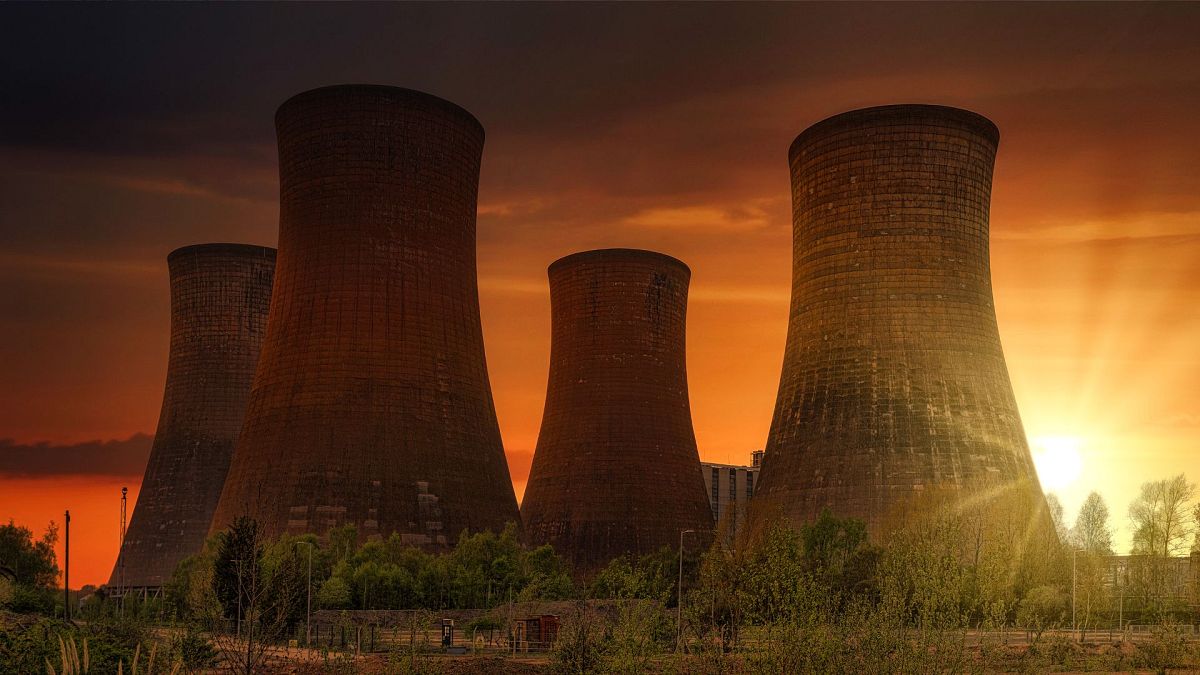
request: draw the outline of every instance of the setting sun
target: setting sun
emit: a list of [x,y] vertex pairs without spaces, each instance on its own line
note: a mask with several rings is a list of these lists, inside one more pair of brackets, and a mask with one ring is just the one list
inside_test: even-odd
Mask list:
[[1071,486],[1080,476],[1082,469],[1082,458],[1079,451],[1083,440],[1075,436],[1041,436],[1032,438],[1033,457],[1042,487],[1048,491],[1060,490]]

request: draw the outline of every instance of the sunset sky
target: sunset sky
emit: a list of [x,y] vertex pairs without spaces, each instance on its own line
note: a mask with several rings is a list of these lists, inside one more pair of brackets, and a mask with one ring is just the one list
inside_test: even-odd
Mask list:
[[774,404],[787,326],[791,227],[787,147],[797,132],[833,113],[881,103],[930,102],[969,108],[994,120],[1001,130],[991,217],[994,290],[1006,357],[1034,455],[1059,471],[1042,479],[1063,497],[1069,520],[1090,489],[1102,492],[1127,545],[1127,507],[1142,482],[1182,472],[1200,478],[1200,4],[542,5],[5,5],[0,8],[0,435],[0,512],[39,532],[72,509],[72,584],[104,582],[117,553],[120,486],[137,490],[159,411],[169,346],[166,253],[182,245],[219,240],[275,245],[278,211],[273,111],[293,93],[330,83],[371,82],[416,88],[458,102],[488,130],[480,188],[478,260],[483,321],[492,387],[518,496],[523,491],[542,411],[549,355],[548,263],[573,251],[611,246],[651,248],[679,257],[693,269],[687,340],[693,418],[702,459],[742,464],[764,444]]

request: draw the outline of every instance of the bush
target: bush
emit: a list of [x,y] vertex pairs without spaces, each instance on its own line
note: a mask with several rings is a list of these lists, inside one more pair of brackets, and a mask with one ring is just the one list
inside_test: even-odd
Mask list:
[[45,659],[57,659],[58,648],[56,635],[66,627],[62,622],[43,618],[22,617],[3,612],[0,616],[0,673],[38,673],[45,672]]
[[1053,586],[1038,586],[1029,590],[1019,603],[1017,611],[1017,622],[1022,626],[1035,631],[1039,634],[1044,630],[1063,624],[1066,618],[1069,607],[1069,598],[1062,590]]
[[199,670],[213,667],[217,660],[217,653],[205,635],[192,627],[188,627],[183,633],[179,634],[171,641],[171,653],[177,659],[189,670]]
[[1171,625],[1164,625],[1153,628],[1150,640],[1138,644],[1133,661],[1137,667],[1151,669],[1164,674],[1169,668],[1186,668],[1200,666],[1200,648],[1188,641],[1188,635],[1182,627]]
[[80,629],[76,639],[81,643],[83,639],[87,639],[91,666],[90,673],[113,673],[117,672],[119,662],[124,664],[124,670],[128,673],[135,652],[141,644],[147,643],[148,634],[141,625],[133,621],[107,619],[88,624]]
[[640,674],[650,669],[652,659],[662,653],[675,637],[674,625],[656,602],[634,600],[621,603],[617,609],[616,616],[604,633],[602,649],[603,657],[603,671],[607,673],[621,673]]
[[603,664],[604,620],[602,616],[584,606],[579,606],[561,622],[557,639],[551,651],[556,673],[579,674],[597,672]]
[[72,626],[60,621],[43,618],[37,619],[4,613],[0,615],[0,673],[45,673],[47,661],[62,673],[62,658],[60,652],[60,638],[65,644],[74,641],[79,652],[83,653],[85,641],[91,673],[117,673],[119,663],[123,663],[125,672],[130,672],[134,654],[139,645],[148,646],[147,635],[140,625],[132,621],[99,620],[80,627]]

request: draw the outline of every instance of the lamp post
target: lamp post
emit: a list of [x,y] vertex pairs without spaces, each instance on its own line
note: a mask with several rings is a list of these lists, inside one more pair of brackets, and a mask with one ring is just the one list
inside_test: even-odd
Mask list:
[[1076,560],[1078,548],[1072,546],[1072,589],[1071,602],[1072,624],[1072,629],[1075,639],[1078,640],[1078,631],[1076,617],[1076,603],[1077,569]]
[[695,530],[690,529],[680,530],[678,574],[677,607],[677,645],[676,652],[680,651],[682,644],[682,576],[684,536],[689,533],[695,533]]
[[242,597],[243,593],[242,574],[242,559],[234,559],[233,561],[237,566],[237,609],[236,636],[241,638],[242,609]]
[[307,575],[306,625],[306,646],[311,644],[311,583],[312,561],[313,543],[305,541],[299,541],[296,543],[308,546]]
[[124,542],[126,535],[127,494],[128,488],[123,486],[121,490],[120,523],[119,570],[119,608],[121,616],[123,616],[125,601],[125,571]]

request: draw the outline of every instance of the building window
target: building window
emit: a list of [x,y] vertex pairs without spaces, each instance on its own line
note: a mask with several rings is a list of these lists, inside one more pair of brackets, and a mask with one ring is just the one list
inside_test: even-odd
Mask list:
[[747,500],[752,499],[754,492],[754,481],[755,473],[752,471],[746,471],[746,494]]
[[731,503],[737,503],[737,468],[729,468],[729,498]]
[[711,470],[711,497],[713,510],[715,519],[719,514],[719,499],[720,495],[719,488],[719,482],[720,472],[718,468],[714,467]]

